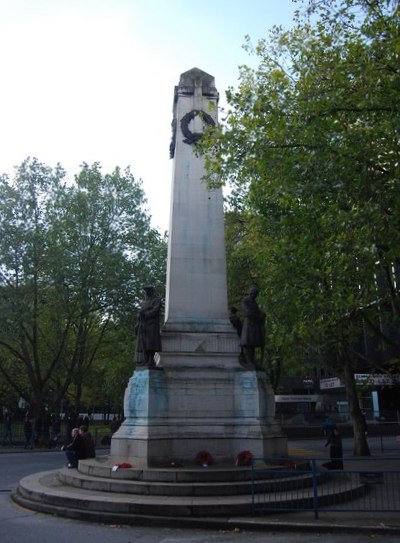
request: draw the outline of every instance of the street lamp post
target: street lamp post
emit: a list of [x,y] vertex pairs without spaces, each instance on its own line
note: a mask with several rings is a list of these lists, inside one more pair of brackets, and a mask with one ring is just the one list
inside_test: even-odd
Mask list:
[[[303,385],[307,392],[307,396],[311,394],[311,388],[312,390],[314,386],[314,382],[313,379],[307,376],[308,377],[303,378]],[[311,406],[312,402],[310,401],[308,402],[309,412],[309,420],[310,422],[311,414]]]

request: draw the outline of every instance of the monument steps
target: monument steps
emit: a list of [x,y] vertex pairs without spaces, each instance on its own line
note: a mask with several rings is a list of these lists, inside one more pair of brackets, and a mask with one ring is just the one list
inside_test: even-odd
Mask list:
[[[193,518],[250,515],[252,511],[251,481],[233,481],[230,486],[226,482],[221,484],[221,493],[218,482],[164,483],[155,481],[147,482],[140,488],[139,482],[125,479],[109,480],[105,478],[89,476],[74,470],[62,469],[39,473],[23,478],[12,495],[13,500],[21,506],[38,511],[70,518],[79,518],[93,521],[130,524],[138,522],[138,518]],[[254,495],[264,510],[274,512],[291,508],[311,508],[313,501],[313,489],[310,485],[311,474],[303,472],[294,477],[284,476],[271,479],[263,479],[256,482],[257,491],[262,493]],[[322,504],[339,503],[356,497],[365,491],[365,487],[349,478],[345,478],[339,483],[323,474],[318,486],[323,487]],[[240,489],[242,493],[232,493]],[[98,487],[93,486],[97,479]],[[170,493],[164,494],[168,487]]]
[[[110,492],[130,494],[161,496],[220,496],[251,495],[252,489],[252,483],[247,469],[247,480],[235,480],[233,476],[231,481],[218,480],[219,471],[212,474],[215,480],[205,481],[172,481],[166,482],[162,480],[141,480],[119,479],[87,475],[76,470],[61,469],[59,473],[59,479],[64,485],[99,492]],[[291,490],[312,486],[313,482],[310,473],[302,472],[291,475],[280,476],[275,471],[275,475],[265,475],[265,479],[255,480],[254,485],[255,492],[273,492]],[[322,473],[319,477],[320,481],[323,477]]]

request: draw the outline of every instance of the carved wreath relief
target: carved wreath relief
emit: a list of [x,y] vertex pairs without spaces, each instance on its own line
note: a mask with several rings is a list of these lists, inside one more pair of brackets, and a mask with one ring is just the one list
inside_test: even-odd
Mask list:
[[200,115],[204,123],[211,126],[215,126],[215,123],[212,117],[207,113],[201,110],[192,110],[183,116],[180,122],[182,132],[185,137],[183,140],[184,143],[191,144],[196,143],[201,137],[203,133],[195,132],[191,132],[189,127],[190,123],[196,116]]
[[[215,126],[215,122],[211,116],[211,115],[201,110],[192,110],[184,115],[181,119],[180,124],[182,133],[184,137],[183,142],[190,145],[198,142],[202,135],[202,132],[192,132],[189,127],[191,121],[195,119],[199,115],[204,123],[210,126]],[[172,126],[172,139],[170,147],[170,157],[173,158],[174,156],[176,140],[176,120],[174,120]]]

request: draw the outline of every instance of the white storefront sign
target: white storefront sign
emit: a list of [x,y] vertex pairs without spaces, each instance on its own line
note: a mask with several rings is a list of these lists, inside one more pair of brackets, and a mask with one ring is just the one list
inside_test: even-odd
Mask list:
[[275,402],[280,403],[288,403],[309,402],[316,402],[320,401],[320,396],[318,395],[275,395]]
[[320,382],[320,388],[321,390],[325,390],[338,388],[342,388],[345,386],[344,385],[339,378],[335,377],[333,378],[321,379]]
[[378,374],[355,374],[354,376],[357,384],[361,384],[376,385],[380,386],[385,385],[392,385],[400,382],[400,375]]
[[[354,374],[354,377],[357,384],[371,385],[380,386],[388,385],[392,385],[396,383],[400,383],[400,375],[376,374]],[[332,377],[334,378],[320,379],[320,390],[326,390],[340,388],[345,386],[338,377]]]

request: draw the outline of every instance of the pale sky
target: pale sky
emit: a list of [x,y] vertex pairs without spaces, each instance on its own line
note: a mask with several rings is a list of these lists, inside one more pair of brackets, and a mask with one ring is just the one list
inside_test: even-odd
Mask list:
[[14,168],[30,155],[50,166],[60,162],[72,180],[82,162],[101,162],[103,173],[111,172],[116,166],[130,166],[134,177],[142,179],[153,223],[162,232],[168,228],[172,162],[169,157],[174,86],[178,84],[181,73],[196,67],[214,76],[222,105],[226,89],[237,84],[239,65],[256,62],[241,48],[248,33],[254,42],[265,36],[274,24],[291,25],[293,12],[299,6],[288,0],[0,0],[0,173],[13,174]]

